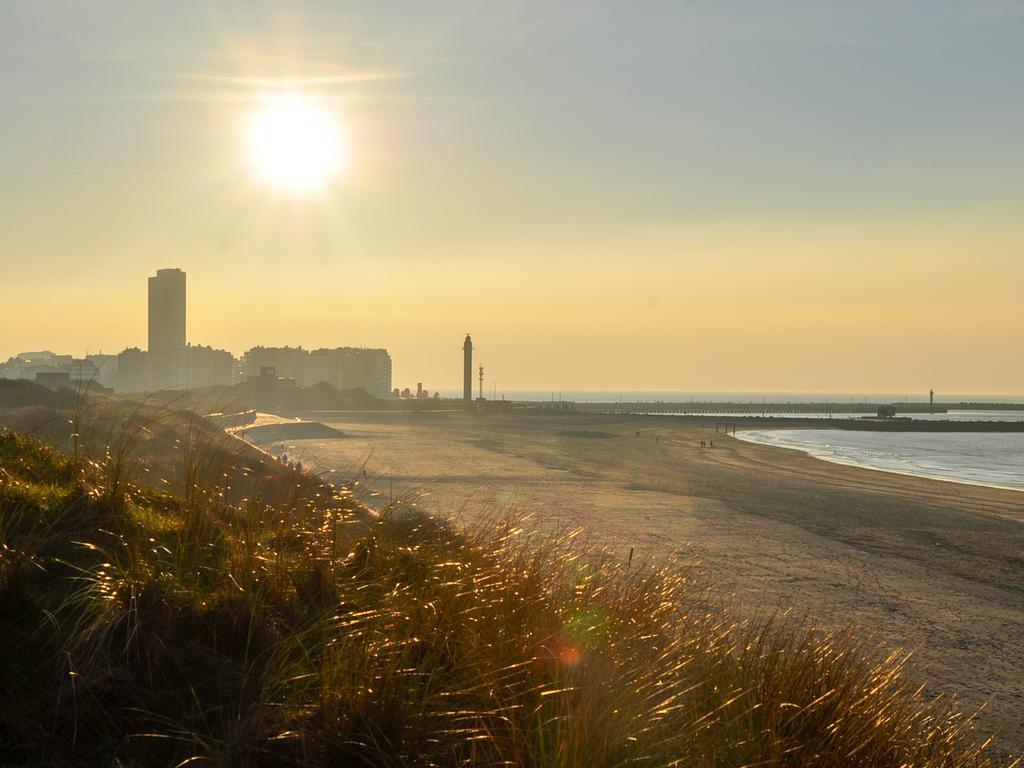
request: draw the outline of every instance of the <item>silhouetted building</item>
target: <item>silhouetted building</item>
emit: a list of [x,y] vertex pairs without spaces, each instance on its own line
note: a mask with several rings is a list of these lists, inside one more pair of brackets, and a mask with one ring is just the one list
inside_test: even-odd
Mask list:
[[47,351],[32,352],[21,353],[0,364],[0,378],[8,378],[34,380],[41,383],[66,381],[73,385],[86,385],[112,388],[114,384],[114,372],[117,366],[116,355],[89,355],[80,359]]
[[181,269],[159,269],[155,277],[149,277],[148,310],[149,314],[148,331],[148,352],[160,352],[184,348],[186,344],[186,275]]
[[123,350],[118,356],[117,372],[115,382],[115,392],[146,392],[154,389],[149,363],[148,353],[136,347]]
[[464,343],[464,402],[468,404],[472,402],[472,380],[473,376],[472,363],[472,353],[473,347],[471,337],[467,333]]
[[242,371],[247,378],[257,376],[262,368],[273,367],[278,377],[295,379],[299,386],[308,387],[324,382],[340,390],[360,388],[377,397],[388,397],[392,390],[392,364],[390,356],[385,349],[374,349],[347,347],[317,349],[311,352],[299,347],[254,347],[245,353],[242,359]]
[[325,381],[340,390],[360,388],[377,397],[387,397],[392,389],[392,361],[386,349],[339,347],[331,349],[318,349],[310,353],[307,367],[301,382],[303,386],[313,386],[321,381]]
[[145,352],[136,348],[127,349],[118,356],[116,383],[116,390],[120,392],[147,392],[160,390],[197,389],[212,386],[230,386],[233,382],[235,360],[229,352],[206,346],[190,345],[182,348],[157,352]]
[[257,346],[248,350],[241,359],[241,368],[246,378],[259,376],[264,368],[273,368],[275,377],[294,379],[301,384],[303,378],[303,372],[309,352],[301,347],[269,347]]
[[392,379],[392,360],[386,349],[378,348],[341,348],[331,351],[340,356],[342,379],[338,389],[349,389],[358,387],[377,397],[387,397],[391,389]]
[[234,357],[228,352],[207,346],[189,345],[182,349],[171,351],[174,375],[171,388],[195,389],[213,386],[229,386],[233,383]]
[[74,358],[70,355],[59,355],[49,351],[19,353],[0,365],[0,378],[35,380],[39,373],[47,373],[70,372]]
[[118,356],[111,354],[92,354],[86,355],[85,360],[92,364],[95,373],[93,379],[96,382],[105,387],[113,389],[116,384],[118,364]]

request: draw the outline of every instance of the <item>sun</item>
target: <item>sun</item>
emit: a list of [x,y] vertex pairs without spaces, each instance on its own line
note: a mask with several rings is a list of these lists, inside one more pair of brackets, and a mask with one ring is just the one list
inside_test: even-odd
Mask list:
[[347,156],[340,124],[334,112],[310,95],[289,92],[273,94],[262,99],[257,109],[248,116],[245,126],[246,154],[249,166],[259,180],[289,194],[301,195],[322,191],[347,165]]

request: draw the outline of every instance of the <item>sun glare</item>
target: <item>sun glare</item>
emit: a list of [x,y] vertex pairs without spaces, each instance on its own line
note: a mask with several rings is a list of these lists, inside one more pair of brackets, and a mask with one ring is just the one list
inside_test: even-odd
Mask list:
[[320,191],[344,169],[346,158],[341,130],[335,115],[326,107],[311,96],[293,93],[279,93],[266,98],[249,117],[246,124],[246,142],[247,158],[252,171],[262,181],[287,193],[299,195]]

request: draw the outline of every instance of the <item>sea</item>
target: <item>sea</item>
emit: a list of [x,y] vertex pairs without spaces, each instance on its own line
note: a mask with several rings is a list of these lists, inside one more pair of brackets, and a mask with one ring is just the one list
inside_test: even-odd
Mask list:
[[[1024,433],[961,433],[854,431],[838,429],[788,429],[738,430],[736,438],[751,442],[803,451],[816,458],[835,463],[947,481],[981,485],[1024,491]],[[1024,412],[1006,412],[956,411],[944,416],[954,420],[1024,420]],[[934,419],[940,417],[923,414],[917,418]]]

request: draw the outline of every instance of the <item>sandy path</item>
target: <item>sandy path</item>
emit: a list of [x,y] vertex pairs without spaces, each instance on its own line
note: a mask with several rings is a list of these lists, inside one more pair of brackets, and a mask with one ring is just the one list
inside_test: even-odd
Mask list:
[[[275,447],[308,465],[346,478],[358,477],[369,501],[407,494],[432,512],[468,519],[505,507],[535,513],[554,522],[580,523],[624,552],[635,546],[638,557],[678,552],[697,558],[718,592],[748,613],[789,610],[831,626],[855,625],[875,633],[885,642],[917,649],[915,671],[937,691],[956,697],[968,711],[988,704],[979,719],[979,731],[1000,733],[999,741],[1007,750],[1024,750],[1024,508],[1024,493],[914,478],[822,462],[798,452],[727,439],[710,429],[675,426],[670,419],[557,415],[355,414],[328,422],[347,434],[340,440],[302,440]],[[583,430],[606,433],[612,437],[571,437],[558,433]],[[700,439],[715,439],[715,450],[700,450]]]

